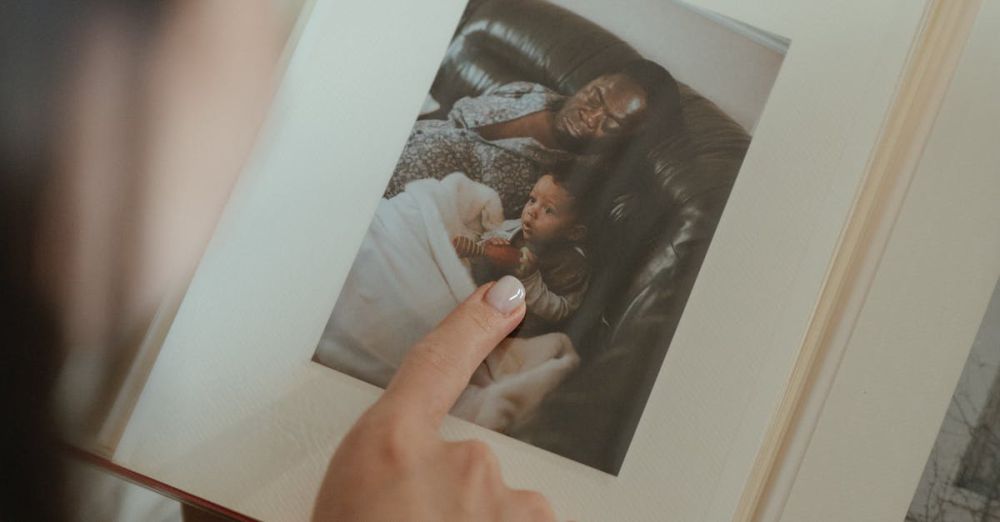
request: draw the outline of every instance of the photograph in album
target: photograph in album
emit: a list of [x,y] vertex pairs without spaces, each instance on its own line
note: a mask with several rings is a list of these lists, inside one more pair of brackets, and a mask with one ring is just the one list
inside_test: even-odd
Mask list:
[[[379,387],[386,387],[409,348],[478,287],[508,275],[521,279],[526,291],[526,317],[518,329],[487,357],[454,408],[453,415],[606,472],[618,473],[664,358],[789,44],[785,39],[713,13],[678,2],[655,3],[641,0],[576,8],[563,0],[470,0],[387,185],[314,354],[314,361]],[[682,19],[705,37],[673,36],[662,30],[664,16]]]

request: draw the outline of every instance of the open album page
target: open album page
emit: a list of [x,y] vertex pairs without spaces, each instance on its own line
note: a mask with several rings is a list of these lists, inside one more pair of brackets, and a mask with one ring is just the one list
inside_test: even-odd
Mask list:
[[446,438],[481,438],[496,450],[511,486],[542,490],[564,519],[720,520],[732,513],[781,396],[924,13],[924,2],[736,2],[453,0],[439,2],[315,3],[256,151],[240,181],[180,309],[114,456],[116,463],[255,518],[306,519],[332,449],[354,420],[391,377],[408,348],[478,285],[508,274],[521,278],[529,292],[527,320],[483,364],[443,428]]

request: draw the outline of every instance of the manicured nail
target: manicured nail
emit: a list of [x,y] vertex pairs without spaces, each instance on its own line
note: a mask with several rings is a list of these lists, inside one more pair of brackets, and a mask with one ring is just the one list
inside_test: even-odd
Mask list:
[[498,280],[488,292],[485,297],[486,302],[505,316],[516,309],[524,302],[525,296],[525,291],[523,285],[517,278],[508,275]]

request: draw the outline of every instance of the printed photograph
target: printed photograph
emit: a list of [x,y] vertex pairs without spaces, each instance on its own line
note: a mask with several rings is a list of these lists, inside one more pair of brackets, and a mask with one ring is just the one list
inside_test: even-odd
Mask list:
[[1000,522],[1000,282],[994,291],[959,382],[952,399],[905,519],[910,522]]
[[376,386],[386,387],[409,348],[479,286],[509,274],[521,279],[526,291],[526,318],[519,328],[484,361],[451,414],[614,475],[620,468],[789,45],[787,39],[685,3],[669,1],[470,0],[388,184],[320,340],[314,361]]

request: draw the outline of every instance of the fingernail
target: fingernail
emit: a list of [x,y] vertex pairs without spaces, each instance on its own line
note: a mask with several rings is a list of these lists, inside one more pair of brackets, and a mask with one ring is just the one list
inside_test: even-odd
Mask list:
[[512,276],[505,276],[494,284],[487,293],[485,297],[486,302],[501,313],[507,315],[516,309],[524,302],[525,296],[525,291],[521,282],[516,278]]

